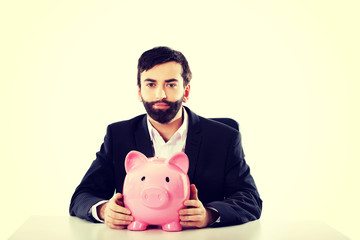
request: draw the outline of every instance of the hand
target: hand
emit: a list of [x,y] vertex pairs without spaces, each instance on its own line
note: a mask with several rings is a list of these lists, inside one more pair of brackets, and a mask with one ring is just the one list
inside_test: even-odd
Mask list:
[[185,201],[183,204],[189,208],[187,208],[179,210],[180,220],[180,224],[183,226],[190,227],[203,228],[215,221],[214,218],[214,211],[213,211],[209,209],[205,209],[202,203],[198,198],[197,189],[195,185],[191,183],[190,190],[190,199]]
[[97,207],[97,210],[99,218],[105,221],[105,224],[114,229],[123,229],[127,227],[133,220],[133,218],[129,209],[125,208],[123,202],[121,193],[117,193],[114,197],[109,200],[109,202],[103,204]]

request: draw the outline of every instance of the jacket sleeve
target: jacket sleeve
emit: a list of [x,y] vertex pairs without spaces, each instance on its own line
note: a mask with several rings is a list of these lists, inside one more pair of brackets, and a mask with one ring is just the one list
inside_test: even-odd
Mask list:
[[211,207],[216,209],[220,215],[220,222],[213,223],[212,227],[216,227],[240,224],[259,219],[262,211],[262,200],[261,200],[254,181],[250,173],[250,168],[245,162],[243,150],[241,144],[241,139],[240,134],[238,131],[229,147],[226,162],[225,173],[224,200],[211,202],[205,205],[207,207]]
[[94,205],[100,201],[109,199],[113,196],[115,189],[114,169],[113,164],[112,157],[112,143],[111,130],[109,126],[103,143],[99,152],[97,152],[96,157],[92,164],[79,185],[76,189],[71,199],[70,207],[69,211],[71,216],[76,216],[83,219],[94,222],[98,222],[92,217],[90,209]]

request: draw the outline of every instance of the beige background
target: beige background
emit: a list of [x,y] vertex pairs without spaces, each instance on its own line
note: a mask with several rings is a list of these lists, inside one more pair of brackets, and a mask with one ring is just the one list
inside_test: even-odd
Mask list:
[[198,114],[208,117],[233,116],[240,124],[246,157],[264,202],[263,218],[319,219],[352,238],[359,238],[356,222],[360,213],[358,187],[360,118],[359,109],[360,71],[359,1],[234,1],[149,1],[1,1],[0,6],[0,90],[1,206],[1,238],[6,238],[31,215],[67,215],[71,195],[98,151],[109,123],[130,118],[145,111],[136,96],[136,66],[139,55],[144,51],[157,45],[166,45],[182,51],[187,57],[194,75],[190,99],[187,105]]

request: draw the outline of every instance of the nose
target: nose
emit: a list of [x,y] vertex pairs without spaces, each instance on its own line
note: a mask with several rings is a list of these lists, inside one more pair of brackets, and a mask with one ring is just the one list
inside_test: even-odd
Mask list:
[[144,189],[141,194],[143,204],[148,207],[151,208],[160,208],[164,206],[168,201],[169,199],[168,192],[164,189],[156,187],[151,187],[153,188]]
[[161,100],[166,98],[166,94],[164,88],[162,87],[158,87],[157,91],[156,92],[156,100]]

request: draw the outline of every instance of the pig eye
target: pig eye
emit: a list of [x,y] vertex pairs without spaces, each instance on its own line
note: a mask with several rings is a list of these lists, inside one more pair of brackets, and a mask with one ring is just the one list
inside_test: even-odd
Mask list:
[[145,176],[144,175],[141,179],[141,181],[144,181],[145,180]]
[[169,177],[166,177],[165,181],[166,179],[166,182],[168,182],[170,181]]

